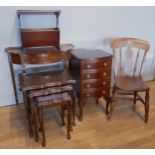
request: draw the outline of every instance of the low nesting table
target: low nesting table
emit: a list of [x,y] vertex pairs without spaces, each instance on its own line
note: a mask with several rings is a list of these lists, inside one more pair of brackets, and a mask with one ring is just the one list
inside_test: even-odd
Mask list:
[[77,81],[76,85],[76,89],[77,95],[79,99],[80,117],[81,122],[83,118],[83,108],[85,104],[86,100],[93,99],[97,101],[99,98],[103,97],[106,101],[106,114],[108,114],[108,109],[110,101],[110,87],[111,73],[112,55],[111,55],[107,53],[102,50],[94,49],[76,49],[71,52],[72,59],[70,61],[70,69],[73,76],[76,80]]

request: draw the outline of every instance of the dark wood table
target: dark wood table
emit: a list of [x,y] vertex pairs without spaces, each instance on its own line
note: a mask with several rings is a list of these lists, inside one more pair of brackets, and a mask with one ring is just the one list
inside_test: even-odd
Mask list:
[[110,89],[111,73],[112,55],[109,54],[101,50],[95,49],[76,49],[78,50],[73,50],[71,53],[72,58],[70,61],[70,69],[73,75],[77,82],[76,85],[76,89],[77,95],[79,99],[80,116],[80,120],[84,119],[83,118],[83,108],[86,102],[86,100],[93,99],[97,101],[100,97],[103,97],[106,101],[106,114],[108,114],[108,110],[110,99]]

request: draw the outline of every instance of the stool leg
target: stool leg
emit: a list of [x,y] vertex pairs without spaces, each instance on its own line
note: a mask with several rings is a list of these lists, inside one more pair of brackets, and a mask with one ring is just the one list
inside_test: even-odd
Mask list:
[[73,100],[72,105],[72,113],[73,123],[72,121],[73,126],[76,126],[75,119],[75,107],[76,109],[75,104],[75,92],[73,92],[72,95],[72,102]]
[[31,100],[30,98],[26,98],[26,103],[27,101],[26,105],[27,103],[27,110],[26,108],[27,112],[28,120],[29,130],[29,134],[30,138],[33,137],[33,131],[32,127],[33,123],[32,116],[32,110],[31,103],[32,105]]
[[65,109],[63,104],[61,107],[61,117],[62,125],[63,127],[65,125],[64,116]]
[[42,146],[45,147],[46,146],[46,142],[45,133],[44,126],[43,113],[43,108],[40,108],[39,111],[40,125],[42,133],[43,141],[42,142]]
[[33,106],[33,115],[35,116],[33,116],[35,128],[35,141],[38,142],[39,140],[38,129],[37,120],[36,116],[37,116],[36,108],[37,107]]
[[71,103],[69,103],[67,110],[68,108],[68,116],[67,129],[67,139],[71,139],[70,131],[71,127]]
[[36,110],[39,121],[39,132],[43,131],[41,130],[40,121],[40,117],[39,114],[40,116],[39,112],[40,114],[39,110],[40,111],[38,107],[36,107]]

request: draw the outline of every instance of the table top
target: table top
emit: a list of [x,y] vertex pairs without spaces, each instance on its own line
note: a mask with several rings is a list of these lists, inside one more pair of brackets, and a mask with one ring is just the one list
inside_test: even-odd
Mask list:
[[[45,52],[52,51],[56,49],[54,46],[47,46],[41,47],[43,46],[37,47],[23,48],[21,46],[17,46],[15,47],[8,47],[5,49],[5,53],[6,52],[9,54],[18,54],[22,53],[23,49],[25,51],[40,51]],[[60,47],[61,52],[62,51],[66,51],[70,50],[75,46],[73,44],[69,43],[67,44],[61,44]]]
[[57,60],[56,59],[58,60],[60,56],[63,56],[63,59],[66,61],[71,59],[71,55],[69,51],[73,48],[73,45],[71,44],[64,44],[60,46],[60,50],[56,50],[55,47],[51,46],[37,47],[26,48],[18,47],[9,47],[5,49],[5,52],[9,54],[10,57],[11,55],[11,59],[9,59],[9,62],[15,64],[19,64],[17,65],[21,64],[21,56],[22,52],[24,54],[28,54],[32,56],[30,57],[37,57],[35,56],[42,58],[40,57],[44,58],[47,57],[52,60],[53,58],[53,62]]
[[98,49],[74,49],[76,50],[72,50],[71,53],[75,58],[80,59],[92,59],[99,58],[108,57],[112,57],[112,55],[102,50]]

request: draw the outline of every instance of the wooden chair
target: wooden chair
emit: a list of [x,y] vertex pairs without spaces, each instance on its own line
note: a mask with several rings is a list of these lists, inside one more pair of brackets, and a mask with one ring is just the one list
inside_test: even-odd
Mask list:
[[[49,49],[49,47],[37,47],[33,48],[24,48],[21,54],[21,64],[22,72],[20,80],[21,78],[21,87],[23,92],[26,109],[29,122],[29,130],[30,136],[33,136],[33,122],[35,122],[33,109],[32,106],[35,99],[35,107],[39,107],[37,111],[43,111],[39,109],[44,109],[44,107],[49,108],[53,107],[53,102],[55,103],[54,106],[62,106],[62,113],[64,113],[64,105],[68,104],[68,107],[72,106],[71,112],[72,114],[73,125],[75,125],[75,105],[74,103],[75,101],[73,85],[74,85],[75,81],[70,74],[67,67],[66,62],[66,61],[70,59],[70,57],[69,53],[52,49]],[[43,120],[41,124],[41,130],[43,134],[43,141],[42,145],[44,146],[46,145],[45,134],[43,127]],[[31,67],[28,68],[29,65],[42,65],[44,66]],[[63,97],[63,93],[67,93],[67,100]],[[48,66],[46,65],[53,63],[53,65],[54,66]],[[37,132],[35,132],[36,141],[37,139]],[[48,104],[48,106],[45,106],[45,100]],[[67,136],[69,139],[69,130],[66,132],[68,132]],[[43,118],[42,116],[38,115],[39,116],[41,117],[38,118]],[[58,63],[54,64],[56,61]],[[55,95],[54,97],[51,95]],[[70,113],[69,109],[68,113]],[[70,114],[68,114],[69,116],[70,118]],[[43,100],[44,102],[41,101]],[[70,119],[69,117],[68,120]],[[68,123],[69,124],[70,120]]]
[[[133,95],[134,97],[135,98],[130,98],[133,102],[135,106],[137,100],[141,101],[144,105],[145,109],[145,123],[149,122],[148,121],[149,109],[149,91],[150,89],[146,82],[143,81],[142,76],[142,69],[146,56],[147,52],[149,49],[149,45],[146,41],[138,39],[132,38],[119,38],[121,39],[117,39],[113,40],[111,45],[113,50],[114,58],[114,72],[115,82],[112,93],[111,111],[111,115],[117,98],[117,95]],[[145,99],[143,99],[138,93],[141,92],[145,92]]]

